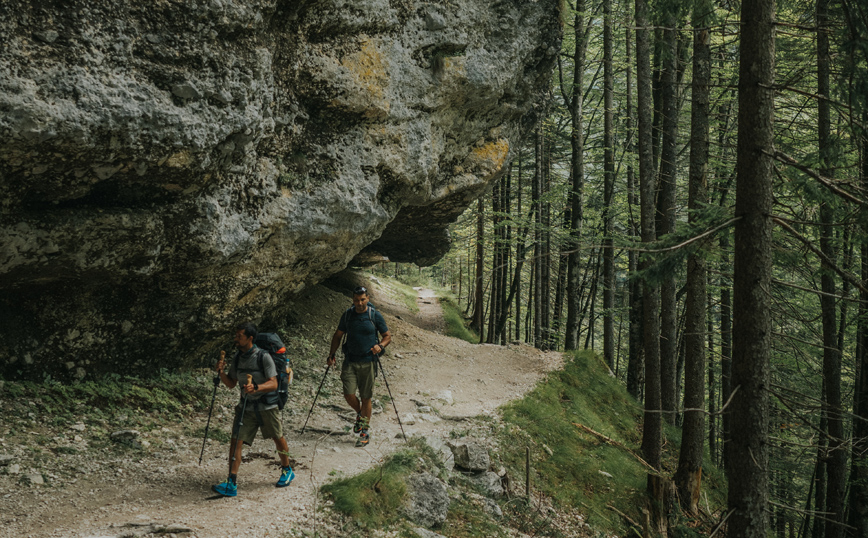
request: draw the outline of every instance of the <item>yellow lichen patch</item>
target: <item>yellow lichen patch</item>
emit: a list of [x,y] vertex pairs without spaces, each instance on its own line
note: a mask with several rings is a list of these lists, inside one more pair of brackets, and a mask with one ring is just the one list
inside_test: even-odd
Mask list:
[[388,67],[383,55],[372,41],[364,40],[361,44],[361,48],[356,52],[343,57],[341,63],[354,77],[360,95],[365,95],[369,101],[371,106],[382,111],[388,111],[390,107],[385,95],[385,91],[389,83]]
[[489,142],[481,146],[472,149],[469,161],[473,164],[477,172],[487,176],[491,175],[500,170],[506,162],[509,151],[509,140],[501,138],[495,141]]
[[169,157],[164,163],[168,166],[178,168],[185,167],[192,162],[192,156],[189,151],[185,150],[174,154]]
[[463,77],[466,72],[466,58],[462,56],[457,56],[453,57],[447,56],[442,58],[443,71],[449,73],[453,76]]

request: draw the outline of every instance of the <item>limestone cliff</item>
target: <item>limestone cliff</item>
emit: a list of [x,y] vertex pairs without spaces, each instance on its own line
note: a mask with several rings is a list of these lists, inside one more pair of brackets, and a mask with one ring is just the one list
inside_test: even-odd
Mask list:
[[428,265],[448,249],[447,225],[504,170],[544,98],[561,35],[558,0],[180,0],[63,2],[59,0],[4,0],[0,5],[0,351],[0,369],[6,376],[50,374],[61,379],[118,369],[136,371],[194,363],[225,338],[231,324],[240,319],[260,320],[277,314],[287,296],[346,267],[352,260],[381,256]]

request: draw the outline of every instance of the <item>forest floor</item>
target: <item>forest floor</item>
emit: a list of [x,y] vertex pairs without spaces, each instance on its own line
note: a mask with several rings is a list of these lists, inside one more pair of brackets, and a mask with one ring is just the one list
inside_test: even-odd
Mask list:
[[[205,423],[208,411],[195,411],[181,421],[164,420],[160,426],[141,431],[137,449],[114,450],[95,440],[123,427],[125,416],[114,416],[95,426],[92,419],[56,427],[30,412],[28,425],[0,427],[0,537],[125,537],[155,535],[206,537],[340,535],[335,516],[325,506],[319,487],[335,478],[352,476],[374,466],[405,443],[382,377],[377,380],[371,444],[364,448],[354,448],[355,436],[349,431],[355,416],[341,395],[338,371],[330,370],[304,435],[300,431],[325,370],[327,347],[341,312],[351,304],[344,285],[313,286],[294,301],[290,325],[299,338],[284,338],[322,357],[322,363],[297,369],[298,378],[290,388],[291,402],[282,414],[296,478],[288,488],[274,488],[280,469],[272,441],[259,439],[245,449],[235,499],[216,496],[210,487],[226,478],[228,443],[208,439],[202,463],[198,463]],[[383,361],[394,402],[403,420],[406,434],[448,438],[465,435],[475,416],[496,417],[498,407],[530,390],[547,372],[562,367],[562,354],[541,352],[525,345],[475,345],[442,334],[444,322],[434,291],[418,288],[417,309],[401,298],[398,291],[374,278],[352,275],[370,288],[372,302],[383,313],[394,339]],[[228,433],[237,393],[220,386],[210,428]],[[211,375],[203,370],[190,378],[194,382],[210,386]],[[420,404],[434,408],[434,413],[418,413]]]

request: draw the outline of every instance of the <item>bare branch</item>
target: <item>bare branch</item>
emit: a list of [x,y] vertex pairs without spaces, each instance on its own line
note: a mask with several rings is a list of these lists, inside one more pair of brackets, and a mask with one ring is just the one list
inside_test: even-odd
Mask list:
[[821,259],[824,263],[852,285],[863,292],[868,293],[868,289],[865,288],[859,279],[840,268],[822,252],[814,246],[812,241],[798,233],[797,231],[787,224],[783,218],[773,216],[772,220],[788,232],[794,237],[800,241],[809,249]]
[[799,170],[813,178],[829,189],[833,193],[858,205],[864,206],[868,206],[868,201],[862,199],[855,196],[835,185],[833,180],[825,177],[810,168],[799,163],[792,157],[779,151],[773,153],[763,150],[764,153],[778,161],[793,167]]

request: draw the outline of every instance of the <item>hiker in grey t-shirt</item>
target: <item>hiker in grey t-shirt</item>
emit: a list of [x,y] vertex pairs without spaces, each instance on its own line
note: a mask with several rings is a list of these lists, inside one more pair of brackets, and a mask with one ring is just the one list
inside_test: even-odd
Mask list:
[[282,471],[276,487],[287,487],[295,476],[289,462],[287,443],[283,435],[278,406],[274,403],[269,403],[266,397],[278,389],[277,373],[272,356],[252,343],[258,331],[253,324],[243,323],[236,326],[234,341],[238,349],[233,360],[228,373],[224,373],[225,365],[225,352],[221,352],[221,357],[216,367],[217,372],[222,382],[229,388],[239,387],[241,401],[236,407],[229,456],[229,477],[225,482],[212,486],[213,490],[223,496],[232,497],[237,495],[237,473],[240,467],[243,444],[251,445],[258,429],[264,437],[274,440],[280,459]]

